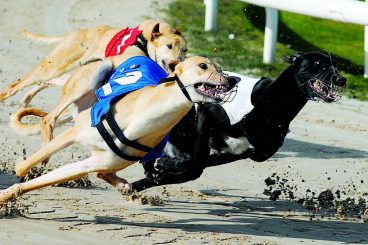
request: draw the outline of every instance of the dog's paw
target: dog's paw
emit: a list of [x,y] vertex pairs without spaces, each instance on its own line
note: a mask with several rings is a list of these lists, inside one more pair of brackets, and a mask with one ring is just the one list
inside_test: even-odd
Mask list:
[[147,179],[151,181],[154,181],[155,177],[155,174],[156,176],[158,172],[155,170],[153,171],[145,171],[144,173]]
[[133,190],[132,186],[128,183],[119,183],[116,187],[120,193],[121,192],[123,194],[131,194]]
[[19,184],[16,184],[4,190],[0,191],[0,205],[2,205],[6,203],[7,202],[15,200],[17,197],[21,195],[21,188]]

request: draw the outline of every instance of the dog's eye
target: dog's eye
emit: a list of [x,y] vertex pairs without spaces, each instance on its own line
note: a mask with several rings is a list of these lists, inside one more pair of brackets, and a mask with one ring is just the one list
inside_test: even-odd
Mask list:
[[173,45],[172,47],[172,44],[168,44],[167,47],[170,49],[172,49]]
[[319,61],[315,61],[314,65],[317,67],[320,66],[321,62]]
[[185,52],[189,51],[186,49],[181,50],[184,52]]
[[203,63],[200,63],[199,66],[201,69],[205,70],[209,69],[208,68],[207,64]]

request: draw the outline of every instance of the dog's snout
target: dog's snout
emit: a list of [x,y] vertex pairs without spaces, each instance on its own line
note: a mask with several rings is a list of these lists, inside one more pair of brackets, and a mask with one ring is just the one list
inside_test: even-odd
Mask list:
[[177,60],[180,62],[184,61],[184,57],[179,56],[178,55]]
[[338,76],[336,80],[336,84],[339,86],[345,86],[347,81],[347,79],[346,78],[342,76]]
[[218,73],[218,77],[221,79],[219,79],[221,83],[224,83],[229,84],[230,80],[229,82],[228,78],[221,73]]
[[227,78],[229,87],[230,89],[234,87],[239,83],[241,79],[239,77],[233,76],[228,76]]

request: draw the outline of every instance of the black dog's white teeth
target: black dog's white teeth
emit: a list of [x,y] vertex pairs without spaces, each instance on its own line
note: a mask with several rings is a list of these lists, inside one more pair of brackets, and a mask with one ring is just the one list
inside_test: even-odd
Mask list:
[[312,89],[323,99],[329,101],[336,101],[340,99],[343,93],[344,88],[333,84],[329,84],[318,79],[314,79],[309,82]]

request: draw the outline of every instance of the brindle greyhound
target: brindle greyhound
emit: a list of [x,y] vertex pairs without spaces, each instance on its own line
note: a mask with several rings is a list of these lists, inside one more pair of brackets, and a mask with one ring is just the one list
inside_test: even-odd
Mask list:
[[[290,123],[309,100],[321,100],[327,102],[337,101],[341,96],[346,83],[346,78],[339,74],[330,56],[316,52],[309,53],[297,53],[282,59],[291,64],[274,81],[269,78],[262,78],[253,85],[250,94],[250,98],[244,98],[240,108],[248,106],[247,101],[251,103],[252,108],[246,115],[233,125],[227,112],[222,105],[200,105],[195,112],[194,108],[172,131],[168,146],[165,150],[166,155],[160,158],[154,167],[154,161],[144,163],[146,178],[132,183],[133,188],[139,191],[154,186],[190,181],[200,177],[204,168],[223,164],[247,158],[260,162],[268,159],[274,155],[283,144],[289,128]],[[239,83],[249,82],[249,78],[237,75],[243,80]]]

